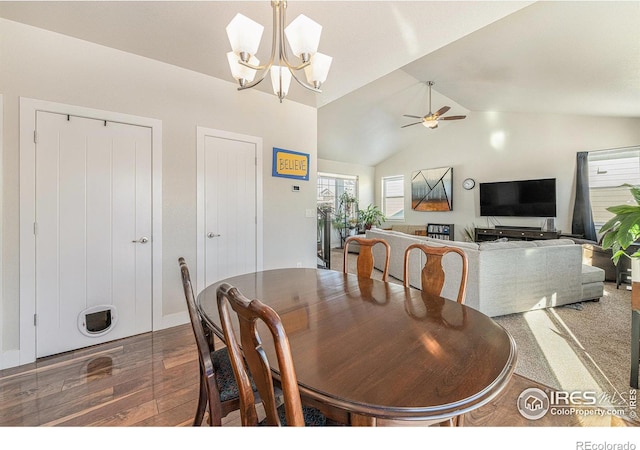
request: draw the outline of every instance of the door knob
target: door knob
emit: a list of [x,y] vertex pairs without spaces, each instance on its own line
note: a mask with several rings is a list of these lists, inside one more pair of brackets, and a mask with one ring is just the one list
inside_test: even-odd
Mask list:
[[220,234],[216,234],[212,232],[209,232],[207,235],[208,238],[212,238],[221,236]]
[[143,237],[138,240],[133,240],[132,243],[141,243],[143,244],[148,242],[150,240],[146,237]]

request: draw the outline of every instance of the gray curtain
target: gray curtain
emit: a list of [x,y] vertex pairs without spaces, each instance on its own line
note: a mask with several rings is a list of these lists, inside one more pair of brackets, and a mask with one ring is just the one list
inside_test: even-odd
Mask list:
[[588,240],[597,241],[597,236],[593,219],[589,191],[588,156],[588,152],[577,152],[576,192],[572,224],[572,234],[581,234]]

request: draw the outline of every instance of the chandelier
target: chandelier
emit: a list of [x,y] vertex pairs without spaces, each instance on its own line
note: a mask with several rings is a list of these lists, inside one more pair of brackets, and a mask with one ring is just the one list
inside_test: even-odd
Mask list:
[[[237,14],[226,28],[227,33],[232,49],[227,56],[233,78],[239,82],[238,91],[255,87],[270,73],[274,93],[282,101],[288,93],[289,86],[292,78],[306,89],[319,93],[321,84],[326,80],[332,59],[331,57],[317,52],[322,26],[301,14],[284,29],[287,1],[277,0],[271,2],[273,13],[273,30],[271,56],[268,62],[262,66],[256,55],[264,28],[263,26],[241,14]],[[291,51],[301,62],[292,64],[287,56],[286,36]],[[303,81],[296,73],[304,69],[307,82]]]

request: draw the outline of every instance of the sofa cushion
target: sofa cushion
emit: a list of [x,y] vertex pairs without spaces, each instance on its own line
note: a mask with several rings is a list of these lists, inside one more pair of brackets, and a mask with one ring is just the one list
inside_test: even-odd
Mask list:
[[452,241],[426,237],[421,238],[426,241],[430,244],[434,244],[436,246],[446,246],[457,247],[462,249],[475,250],[479,250],[479,244],[471,242],[457,241]]
[[597,299],[601,298],[604,294],[604,283],[600,282],[594,283],[588,283],[582,285],[582,292],[581,301]]
[[603,269],[584,264],[582,266],[582,284],[595,283],[604,281],[605,277],[605,272]]
[[[616,267],[612,260],[612,249],[604,249],[600,246],[593,243],[582,243],[583,253],[583,264],[585,264],[600,268],[605,270],[605,281],[616,281]],[[618,264],[622,263],[620,260]]]

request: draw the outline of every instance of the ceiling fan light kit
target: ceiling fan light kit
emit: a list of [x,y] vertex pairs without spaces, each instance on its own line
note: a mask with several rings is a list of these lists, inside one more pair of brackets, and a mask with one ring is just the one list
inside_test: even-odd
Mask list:
[[434,113],[432,113],[431,96],[431,89],[434,84],[434,81],[429,81],[425,84],[427,84],[429,88],[429,112],[426,116],[406,115],[402,116],[417,119],[421,119],[420,121],[404,125],[400,128],[403,128],[419,124],[421,124],[425,127],[432,129],[437,128],[439,120],[459,120],[467,117],[463,115],[443,117],[442,115],[450,110],[450,106],[444,106]]
[[[284,29],[287,1],[275,0],[270,2],[273,10],[273,30],[271,54],[269,61],[262,66],[256,56],[264,30],[263,26],[241,14],[237,14],[226,28],[227,33],[232,49],[227,56],[233,78],[239,82],[238,90],[248,89],[257,85],[270,73],[273,90],[281,102],[287,94],[292,78],[304,88],[320,93],[320,87],[326,80],[332,60],[330,56],[317,52],[319,44],[322,26],[301,14]],[[301,60],[301,64],[292,64],[287,56],[287,40],[292,54]],[[298,77],[296,71],[304,70],[307,82]]]

